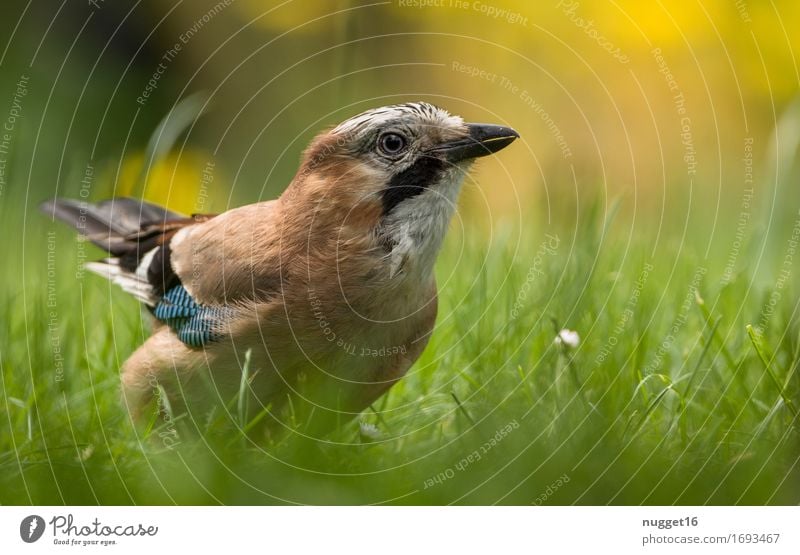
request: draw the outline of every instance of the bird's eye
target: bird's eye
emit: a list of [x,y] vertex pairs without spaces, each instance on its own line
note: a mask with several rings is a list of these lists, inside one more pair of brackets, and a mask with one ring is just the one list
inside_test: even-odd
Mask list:
[[406,148],[407,144],[406,138],[397,133],[385,133],[379,137],[378,145],[380,149],[384,154],[392,156],[399,154],[401,152]]

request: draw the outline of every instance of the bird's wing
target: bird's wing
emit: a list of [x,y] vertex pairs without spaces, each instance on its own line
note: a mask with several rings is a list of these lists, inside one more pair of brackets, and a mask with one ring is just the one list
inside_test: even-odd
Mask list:
[[281,237],[276,207],[277,200],[248,205],[230,210],[205,223],[178,231],[170,241],[170,264],[177,277],[195,300],[205,304],[232,303],[251,300],[262,300],[274,296],[280,289],[280,259]]
[[235,318],[250,315],[253,303],[262,303],[278,296],[281,291],[280,258],[280,237],[276,220],[275,200],[232,209],[206,222],[179,230],[170,240],[165,256],[177,284],[168,289],[155,307],[154,315],[172,327],[182,341],[189,346],[201,346],[226,336],[230,324]]
[[[85,265],[89,269],[119,285],[149,307],[157,319],[170,326],[184,343],[191,346],[201,346],[222,337],[228,320],[235,316],[241,301],[270,294],[270,265],[253,265],[254,235],[273,211],[271,201],[229,211],[221,215],[201,214],[185,217],[155,205],[133,199],[114,199],[94,205],[65,199],[55,199],[41,205],[43,211],[69,223],[96,245],[109,252],[113,256]],[[226,282],[226,273],[231,279]]]

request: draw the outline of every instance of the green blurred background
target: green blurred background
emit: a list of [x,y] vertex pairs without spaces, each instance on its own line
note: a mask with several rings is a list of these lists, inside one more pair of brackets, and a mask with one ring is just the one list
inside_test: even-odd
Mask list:
[[[7,0],[0,5],[0,211],[4,285],[0,360],[9,430],[0,441],[1,502],[199,503],[214,502],[532,502],[568,468],[573,482],[554,503],[798,502],[798,423],[770,387],[743,326],[760,322],[777,288],[782,296],[763,327],[786,391],[798,401],[797,255],[780,282],[800,206],[796,160],[800,136],[799,3],[791,0],[636,2],[631,0],[526,2],[437,0],[346,1],[188,0]],[[417,372],[399,385],[382,407],[396,411],[368,421],[389,437],[418,417],[426,432],[367,450],[331,447],[324,457],[305,444],[246,455],[202,442],[176,458],[162,457],[137,441],[117,403],[117,365],[141,342],[142,321],[135,302],[91,277],[78,276],[81,262],[101,254],[76,245],[73,236],[38,213],[35,206],[54,195],[99,200],[116,195],[140,196],[182,212],[214,212],[279,195],[295,173],[302,149],[318,131],[373,106],[422,99],[442,106],[468,120],[507,124],[523,137],[499,156],[481,160],[465,189],[441,267],[443,321]],[[487,413],[477,445],[517,418],[525,431],[494,452],[508,457],[432,491],[423,486],[473,449],[461,433]],[[506,316],[531,280],[525,277],[547,232],[560,235],[560,255],[546,258],[546,280],[536,281],[517,321]],[[647,262],[655,264],[632,325],[614,331]],[[580,330],[583,343],[578,355],[553,350],[552,335],[561,325]],[[648,374],[664,336],[681,319],[689,319],[659,365]],[[51,288],[57,289],[58,318],[52,323],[45,316]],[[602,364],[595,358],[612,336],[621,346]],[[54,384],[51,373],[60,353],[67,386]],[[584,403],[563,413],[577,395],[576,382],[585,384]],[[703,268],[703,288],[692,289],[697,268]],[[683,387],[687,382],[701,388],[691,400]],[[686,294],[696,304],[684,314]],[[500,484],[480,490],[494,476]]]

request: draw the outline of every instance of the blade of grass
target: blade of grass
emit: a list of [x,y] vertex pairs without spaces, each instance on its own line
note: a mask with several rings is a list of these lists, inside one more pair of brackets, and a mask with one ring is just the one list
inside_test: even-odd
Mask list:
[[388,423],[383,417],[381,413],[375,409],[374,404],[369,406],[370,410],[375,414],[377,419],[387,432],[391,431],[390,430],[390,427]]
[[[729,367],[735,374],[737,365],[734,359],[724,342],[717,332],[718,325],[720,322],[718,321],[714,328],[711,338],[712,340],[716,340],[719,345],[721,352]],[[695,294],[695,298],[696,304],[703,315],[707,324],[710,324],[714,319],[704,300],[696,289]]]
[[789,371],[784,381],[783,388],[786,389],[791,382],[791,380],[797,371],[798,365],[800,365],[800,326],[798,329],[798,337],[796,343],[789,366]]
[[451,392],[451,396],[455,401],[459,409],[464,415],[470,423],[472,427],[476,427],[476,423],[467,411],[458,398],[455,393],[456,392]]
[[772,370],[769,361],[764,352],[759,336],[751,324],[746,325],[747,332],[759,358],[764,366],[766,371],[775,385],[784,403],[793,415],[795,417],[797,417],[797,410],[791,400],[787,396],[784,388]]
[[684,398],[688,398],[690,391],[700,367],[712,343],[715,334],[718,327],[721,322],[722,318],[720,317],[716,319],[713,325],[707,341],[689,377],[683,396]]
[[659,403],[668,392],[671,391],[680,396],[671,383],[663,388],[661,392],[651,401],[645,412],[633,432],[633,438],[637,435]]
[[197,92],[179,101],[161,121],[151,135],[145,150],[145,157],[136,183],[135,196],[142,197],[147,192],[147,176],[152,167],[164,156],[170,151],[181,134],[189,128],[202,114],[208,100],[208,95],[204,92]]
[[249,379],[249,372],[251,361],[252,349],[248,349],[245,354],[245,358],[240,379],[237,404],[238,423],[241,428],[247,425],[247,415],[249,407],[249,397],[248,393]]

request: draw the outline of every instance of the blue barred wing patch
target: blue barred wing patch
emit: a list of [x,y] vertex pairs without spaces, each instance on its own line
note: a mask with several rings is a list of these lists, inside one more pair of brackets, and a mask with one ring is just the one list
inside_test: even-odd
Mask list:
[[234,313],[234,309],[226,306],[210,306],[199,304],[193,299],[181,284],[168,290],[156,306],[154,310],[154,316],[172,328],[182,342],[191,347],[200,347],[220,339],[224,336],[227,323]]

